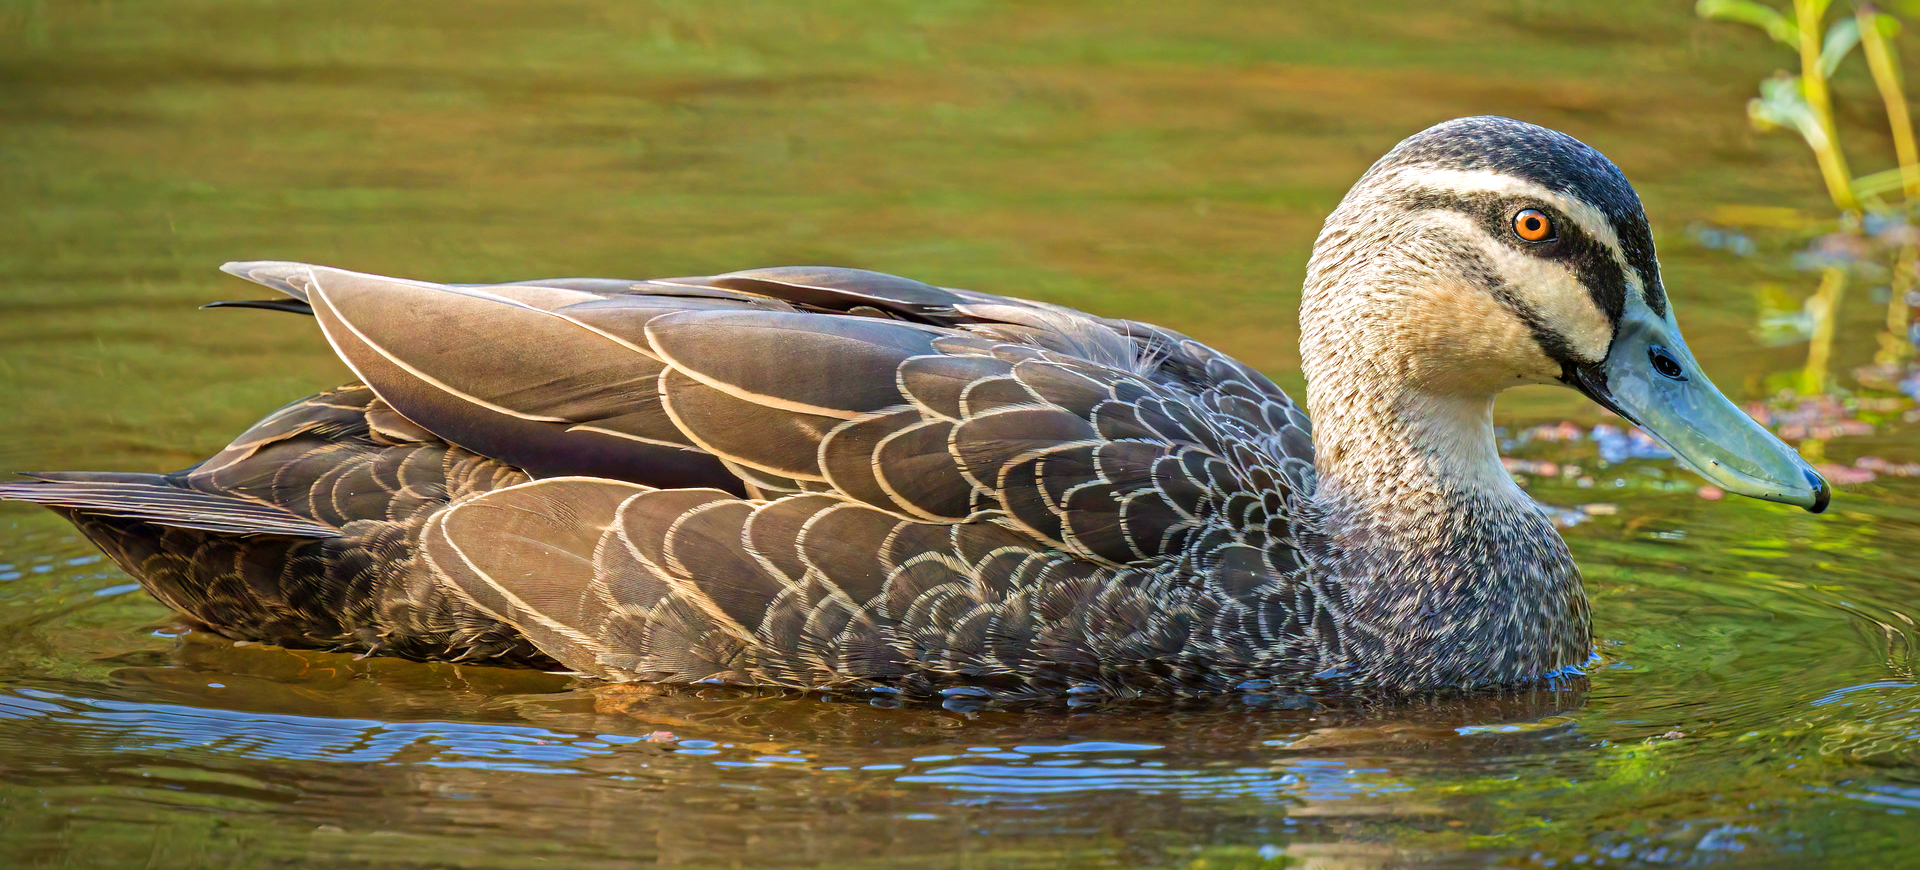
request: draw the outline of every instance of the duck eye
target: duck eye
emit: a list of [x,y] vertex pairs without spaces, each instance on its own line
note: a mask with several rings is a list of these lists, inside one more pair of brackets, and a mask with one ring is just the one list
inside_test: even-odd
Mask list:
[[1550,241],[1555,237],[1551,221],[1546,215],[1536,209],[1527,209],[1516,213],[1513,222],[1514,230],[1519,237],[1528,242],[1539,242]]
[[1649,348],[1649,358],[1656,371],[1663,376],[1676,381],[1682,381],[1687,380],[1677,359],[1663,346],[1654,345]]

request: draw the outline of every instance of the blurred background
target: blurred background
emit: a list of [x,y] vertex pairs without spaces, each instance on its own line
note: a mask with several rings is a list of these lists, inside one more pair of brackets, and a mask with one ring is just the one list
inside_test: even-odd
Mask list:
[[1498,408],[1512,470],[1559,515],[1588,576],[1603,655],[1590,686],[1505,701],[1401,710],[893,710],[807,699],[616,691],[559,677],[250,648],[187,633],[50,514],[10,505],[0,510],[0,852],[11,866],[953,866],[1840,866],[1920,845],[1920,691],[1914,684],[1920,509],[1911,326],[1920,165],[1904,110],[1920,4],[1685,2],[990,2],[983,0],[297,3],[280,0],[0,0],[0,468],[174,469],[201,459],[273,407],[349,379],[307,318],[195,306],[258,293],[215,269],[228,259],[291,259],[452,283],[579,275],[644,278],[795,264],[854,266],[1157,322],[1223,348],[1298,391],[1296,303],[1319,223],[1366,167],[1401,138],[1448,117],[1498,113],[1567,131],[1608,154],[1640,189],[1689,344],[1718,383],[1844,483],[1827,518],[1725,500],[1569,390],[1516,390]]
[[[1745,379],[1799,361],[1791,349],[1757,360],[1746,336],[1755,319],[1754,284],[1771,280],[1803,294],[1814,285],[1787,260],[1730,263],[1687,233],[1730,204],[1830,214],[1817,165],[1794,136],[1756,132],[1745,113],[1756,82],[1796,60],[1750,27],[1702,23],[1687,2],[1394,4],[855,2],[523,3],[6,2],[2,9],[0,293],[7,349],[0,398],[35,410],[0,423],[0,457],[13,462],[23,446],[74,440],[85,461],[176,465],[202,457],[268,408],[348,376],[300,319],[192,311],[195,304],[253,291],[213,270],[227,259],[293,259],[431,280],[476,282],[559,275],[655,277],[787,264],[844,264],[1162,322],[1218,345],[1297,387],[1295,309],[1305,261],[1321,220],[1363,170],[1402,137],[1448,117],[1495,112],[1562,129],[1600,148],[1625,169],[1647,202],[1682,318],[1710,369],[1737,392]],[[1852,146],[1885,162],[1893,151],[1867,74],[1857,60],[1841,81]],[[1584,411],[1577,396],[1538,395],[1555,414]],[[1880,312],[1856,299],[1862,325]]]

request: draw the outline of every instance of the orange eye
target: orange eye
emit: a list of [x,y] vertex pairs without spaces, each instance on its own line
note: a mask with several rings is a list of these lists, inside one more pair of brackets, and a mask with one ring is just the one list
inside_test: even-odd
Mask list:
[[1546,215],[1537,210],[1527,209],[1515,214],[1513,226],[1516,234],[1524,240],[1531,242],[1541,242],[1551,240],[1554,235],[1552,223]]

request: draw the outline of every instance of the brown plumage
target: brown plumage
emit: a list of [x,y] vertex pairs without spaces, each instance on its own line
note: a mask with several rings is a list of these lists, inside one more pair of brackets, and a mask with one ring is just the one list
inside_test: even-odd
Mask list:
[[[1183,694],[1312,682],[1403,690],[1519,683],[1575,666],[1588,656],[1587,610],[1576,569],[1539,509],[1473,449],[1456,464],[1448,449],[1479,438],[1495,383],[1460,407],[1397,360],[1458,336],[1481,341],[1480,359],[1443,360],[1447,378],[1472,382],[1481,365],[1523,371],[1554,349],[1527,337],[1527,312],[1456,280],[1475,253],[1413,243],[1377,252],[1374,232],[1337,213],[1316,251],[1303,320],[1313,395],[1333,395],[1337,440],[1316,442],[1306,414],[1266,377],[1194,340],[1155,326],[851,269],[787,268],[655,281],[564,279],[482,286],[430,284],[290,263],[230,263],[227,271],[282,291],[289,299],[237,305],[312,312],[332,346],[363,380],[273,413],[208,462],[170,475],[63,473],[0,485],[0,497],[39,502],[63,513],[168,606],[225,635],[291,645],[572,669],[607,679],[1026,695],[1065,692]],[[1392,283],[1376,276],[1394,273],[1458,315],[1427,322],[1405,343],[1371,306]],[[1390,193],[1377,167],[1352,195]]]

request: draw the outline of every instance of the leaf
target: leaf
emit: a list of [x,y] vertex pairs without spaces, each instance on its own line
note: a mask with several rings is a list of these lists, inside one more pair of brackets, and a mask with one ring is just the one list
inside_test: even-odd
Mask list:
[[1861,40],[1861,34],[1858,20],[1850,17],[1838,19],[1827,31],[1818,62],[1818,68],[1823,78],[1830,78],[1838,66]]
[[1826,140],[1816,115],[1806,101],[1799,76],[1781,75],[1762,81],[1760,85],[1761,96],[1748,102],[1749,118],[1762,130],[1783,127],[1797,130],[1816,150],[1825,146]]
[[1799,32],[1795,23],[1784,16],[1777,10],[1753,0],[1698,0],[1695,13],[1703,18],[1744,23],[1762,29],[1774,40],[1790,47],[1797,47]]

